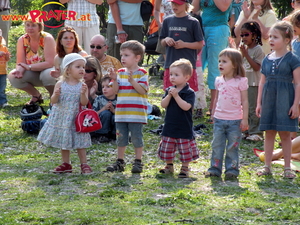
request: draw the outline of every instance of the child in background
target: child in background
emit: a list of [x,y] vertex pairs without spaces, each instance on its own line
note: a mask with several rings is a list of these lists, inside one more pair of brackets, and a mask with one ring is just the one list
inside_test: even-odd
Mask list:
[[173,163],[175,156],[176,148],[178,148],[182,164],[180,172],[178,176],[180,178],[185,178],[189,177],[189,163],[199,158],[199,154],[193,133],[193,128],[192,113],[195,100],[195,92],[192,90],[187,82],[191,77],[193,69],[191,63],[185,59],[180,59],[170,65],[170,82],[174,85],[166,89],[165,94],[161,102],[161,106],[166,109],[165,121],[162,133],[162,138],[158,150],[158,155],[166,164],[165,168],[160,170],[160,173],[166,173],[164,174],[174,173],[174,168]]
[[72,173],[72,168],[70,160],[70,150],[76,149],[81,163],[81,173],[85,175],[93,172],[88,164],[87,166],[86,148],[91,146],[90,133],[82,133],[76,132],[75,121],[76,116],[79,111],[79,107],[86,106],[88,102],[88,89],[86,84],[82,82],[84,74],[85,65],[86,61],[83,57],[76,53],[70,53],[64,57],[62,62],[63,74],[60,81],[57,82],[54,88],[54,92],[51,98],[52,109],[49,118],[40,132],[37,139],[43,143],[52,147],[59,148],[61,149],[62,160],[62,164],[53,170],[54,173]]
[[202,51],[200,51],[197,56],[196,67],[197,78],[198,84],[198,91],[196,91],[196,95],[194,108],[196,111],[194,117],[194,119],[198,119],[203,117],[203,109],[207,107],[206,97],[205,86],[203,76],[202,65],[202,61],[201,57]]
[[142,131],[143,125],[147,123],[147,105],[148,83],[148,79],[147,72],[138,66],[138,64],[145,52],[145,47],[139,42],[135,40],[132,40],[122,43],[120,48],[121,62],[123,64],[124,68],[118,70],[118,75],[113,71],[111,71],[110,78],[113,80],[112,85],[114,90],[117,95],[117,103],[115,111],[115,115],[118,155],[117,161],[110,166],[107,167],[107,171],[113,172],[116,171],[124,171],[126,164],[124,160],[125,152],[129,139],[129,133],[131,133],[131,140],[135,149],[135,158],[131,172],[134,173],[141,173],[143,169],[142,160],[141,162],[143,151],[143,135]]
[[231,48],[222,50],[219,56],[219,68],[221,76],[217,77],[215,84],[217,92],[212,114],[212,118],[214,122],[212,146],[211,165],[207,172],[205,173],[205,177],[215,176],[220,177],[222,173],[222,169],[224,154],[224,150],[226,150],[225,157],[225,179],[237,178],[239,174],[239,146],[241,139],[241,131],[244,131],[248,129],[248,96],[247,98],[248,81],[245,75],[245,70],[242,63],[242,55],[238,50]]
[[287,16],[282,19],[282,21],[290,21],[292,16],[296,11],[300,9],[300,0],[292,0],[291,2],[291,6],[294,10]]
[[10,54],[6,46],[5,45],[6,42],[2,36],[2,31],[0,28],[0,107],[4,107],[8,106],[6,93],[5,92],[6,87],[7,71],[7,60],[8,62],[10,58]]
[[300,63],[299,58],[292,53],[291,42],[293,38],[293,27],[287,22],[277,22],[270,30],[269,43],[273,50],[273,52],[265,57],[262,64],[261,69],[262,76],[259,85],[256,114],[260,119],[260,130],[265,131],[265,140],[264,144],[265,158],[265,167],[256,174],[259,176],[272,175],[271,167],[272,155],[273,152],[275,137],[278,131],[281,140],[284,158],[284,170],[283,177],[291,179],[297,177],[290,167],[291,153],[291,142],[290,133],[298,131],[299,102],[300,98]]
[[239,47],[240,43],[240,35],[241,27],[244,23],[248,21],[253,20],[259,24],[262,35],[261,37],[262,41],[262,47],[265,55],[271,52],[271,50],[270,46],[268,42],[268,34],[271,26],[275,23],[276,23],[277,19],[275,12],[274,12],[272,4],[270,0],[251,0],[250,6],[248,6],[248,2],[244,1],[242,8],[243,11],[241,12],[237,22],[236,23],[235,28],[236,42],[236,46]]
[[198,86],[196,70],[197,50],[201,50],[203,43],[203,36],[201,30],[199,21],[195,18],[187,14],[191,5],[185,0],[170,0],[172,3],[172,8],[175,15],[172,15],[164,19],[162,29],[159,37],[161,41],[162,46],[166,46],[166,55],[164,79],[164,90],[172,85],[169,79],[169,68],[172,63],[176,60],[181,58],[185,58],[189,60],[194,68],[191,79],[189,81],[189,85],[194,91],[198,91]]
[[108,142],[111,140],[115,140],[116,138],[115,116],[115,109],[117,100],[117,96],[112,87],[110,84],[110,80],[112,80],[108,77],[104,77],[101,81],[103,95],[100,95],[96,97],[93,104],[93,108],[98,114],[102,124],[102,128],[92,133],[92,135],[100,136],[99,138],[99,142],[101,143]]
[[241,36],[243,44],[239,46],[243,57],[243,63],[248,81],[249,88],[248,89],[249,116],[248,120],[249,128],[246,132],[248,136],[246,138],[247,140],[256,141],[262,141],[263,132],[259,130],[259,119],[256,115],[256,109],[258,90],[258,85],[261,77],[260,70],[262,61],[265,56],[262,49],[261,34],[260,28],[258,23],[254,21],[251,21],[244,23],[241,29]]

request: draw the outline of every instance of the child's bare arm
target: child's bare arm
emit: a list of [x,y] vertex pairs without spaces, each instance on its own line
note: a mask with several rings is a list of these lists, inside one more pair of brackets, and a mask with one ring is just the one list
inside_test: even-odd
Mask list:
[[249,109],[248,98],[248,90],[243,90],[245,91],[241,91],[241,100],[243,111],[243,116],[240,127],[242,131],[244,131],[248,129],[248,113]]
[[161,106],[164,108],[167,108],[169,104],[172,97],[173,96],[169,93],[166,97],[163,98],[161,102]]
[[131,71],[128,77],[128,80],[134,88],[139,94],[143,95],[147,93],[147,90],[143,89],[145,88],[141,86],[137,81],[133,79],[132,74],[132,73]]
[[192,105],[181,98],[178,94],[178,90],[175,88],[171,88],[169,92],[170,92],[170,93],[173,97],[178,105],[182,110],[187,111],[192,107]]
[[181,40],[179,40],[175,42],[175,44],[174,48],[177,49],[187,48],[190,49],[199,49],[201,50],[203,46],[203,41],[195,42],[185,42]]
[[294,82],[295,92],[295,96],[294,100],[293,105],[290,110],[289,114],[291,119],[295,119],[295,118],[299,117],[299,111],[300,91],[300,66],[293,71]]
[[112,68],[110,68],[109,71],[109,75],[112,80],[112,87],[115,93],[117,94],[119,90],[119,85],[117,81],[117,75],[116,71]]
[[86,106],[87,105],[89,101],[88,96],[88,88],[86,84],[84,83],[83,82],[81,89],[80,102],[82,106]]
[[261,109],[262,96],[262,93],[263,87],[265,83],[265,77],[262,73],[261,76],[261,77],[258,88],[258,93],[257,102],[256,113],[257,117],[261,118],[260,117]]
[[61,89],[61,83],[60,81],[56,83],[54,89],[53,93],[50,100],[51,102],[51,104],[56,104],[58,101],[60,95]]

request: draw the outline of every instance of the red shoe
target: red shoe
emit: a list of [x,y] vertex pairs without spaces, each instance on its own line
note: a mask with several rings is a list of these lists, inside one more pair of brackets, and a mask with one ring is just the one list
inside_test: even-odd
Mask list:
[[53,173],[60,173],[58,174],[65,173],[72,173],[72,168],[71,164],[67,163],[64,162],[64,163],[57,167],[53,170]]
[[86,164],[81,164],[81,174],[86,175],[92,174],[93,172],[90,166]]

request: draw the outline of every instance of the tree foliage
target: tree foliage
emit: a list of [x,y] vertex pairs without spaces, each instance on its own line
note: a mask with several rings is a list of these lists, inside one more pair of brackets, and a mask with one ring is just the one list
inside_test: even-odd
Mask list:
[[273,7],[274,7],[277,14],[278,19],[281,19],[288,15],[293,9],[292,10],[291,4],[291,0],[277,0],[272,2]]

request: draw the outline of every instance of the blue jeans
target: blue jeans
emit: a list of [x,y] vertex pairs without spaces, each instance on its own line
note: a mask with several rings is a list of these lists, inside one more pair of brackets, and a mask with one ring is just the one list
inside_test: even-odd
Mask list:
[[222,169],[224,152],[226,148],[225,161],[225,174],[228,172],[232,173],[238,176],[239,174],[239,146],[241,139],[241,131],[240,126],[241,120],[223,120],[214,118],[214,125],[212,147],[211,166],[208,170],[208,172],[211,172],[219,176],[222,174]]
[[6,86],[6,81],[7,75],[0,75],[0,105],[2,105],[6,103],[7,103],[7,97],[5,92]]
[[102,124],[102,128],[96,131],[95,132],[95,133],[100,134],[108,134],[110,131],[113,134],[117,133],[116,132],[115,119],[115,115],[108,110],[103,110],[105,111],[100,112],[99,117]]
[[116,124],[117,134],[117,146],[119,147],[123,147],[128,145],[129,143],[129,132],[131,135],[131,141],[133,145],[135,148],[139,148],[144,146],[143,139],[143,131],[142,133],[143,128],[143,124],[141,123],[118,122],[117,122]]

